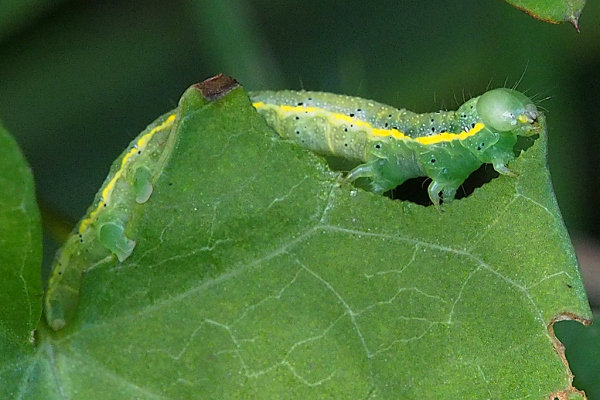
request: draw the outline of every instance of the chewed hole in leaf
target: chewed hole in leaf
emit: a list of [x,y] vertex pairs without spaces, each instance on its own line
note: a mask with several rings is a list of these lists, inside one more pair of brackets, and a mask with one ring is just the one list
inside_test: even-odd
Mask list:
[[514,147],[514,152],[515,156],[519,156],[521,152],[528,150],[529,148],[533,146],[534,142],[539,138],[539,135],[534,135],[532,136],[518,136],[517,141],[517,142]]
[[[409,201],[424,206],[432,206],[433,204],[430,199],[427,190],[432,179],[425,177],[421,177],[408,180],[394,189],[385,193],[386,196],[394,200]],[[468,179],[458,188],[455,199],[458,200],[469,196],[476,190],[500,175],[489,164],[485,164],[470,175]],[[328,164],[333,171],[346,172],[352,169],[356,164],[347,160],[331,157],[327,157]],[[353,186],[369,191],[370,185],[370,180],[365,178],[361,178],[351,183]]]
[[[415,178],[408,180],[386,194],[389,197],[395,200],[408,201],[425,206],[432,206],[433,204],[429,198],[427,191],[428,186],[431,181],[429,178]],[[455,201],[469,196],[478,188],[480,188],[500,175],[488,164],[484,164],[470,175],[459,188],[456,193]]]

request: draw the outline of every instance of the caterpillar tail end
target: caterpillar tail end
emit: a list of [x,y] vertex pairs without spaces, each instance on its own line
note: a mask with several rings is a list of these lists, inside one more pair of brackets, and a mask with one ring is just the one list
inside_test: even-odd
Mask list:
[[74,289],[65,285],[61,285],[54,288],[49,288],[45,298],[44,308],[44,312],[47,323],[50,328],[55,331],[58,331],[62,329],[73,320],[79,303],[79,293]]

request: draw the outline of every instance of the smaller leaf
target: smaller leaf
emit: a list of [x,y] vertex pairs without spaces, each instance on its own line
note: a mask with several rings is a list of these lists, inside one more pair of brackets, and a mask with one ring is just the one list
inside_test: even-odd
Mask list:
[[578,19],[585,5],[586,0],[505,0],[510,4],[520,9],[535,18],[544,21],[556,24],[564,22],[569,22],[579,31]]
[[20,368],[6,369],[6,365],[12,364],[24,354],[33,352],[31,337],[41,315],[41,303],[42,293],[40,268],[42,255],[40,214],[35,201],[35,191],[32,173],[16,143],[0,124],[0,277],[0,352],[0,391],[0,398],[12,398],[16,387],[5,383],[10,382],[18,385],[22,371]]

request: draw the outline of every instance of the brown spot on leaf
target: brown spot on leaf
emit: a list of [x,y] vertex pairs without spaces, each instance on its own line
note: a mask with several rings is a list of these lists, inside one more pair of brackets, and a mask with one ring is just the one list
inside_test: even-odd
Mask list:
[[222,97],[232,90],[240,86],[240,85],[234,78],[221,74],[219,74],[200,83],[193,85],[196,89],[198,89],[207,100],[213,101]]

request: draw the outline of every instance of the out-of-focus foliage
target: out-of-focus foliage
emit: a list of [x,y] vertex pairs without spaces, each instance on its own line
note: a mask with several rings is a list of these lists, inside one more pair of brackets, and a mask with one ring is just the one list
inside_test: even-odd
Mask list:
[[21,30],[25,30],[30,25],[41,19],[56,6],[61,4],[64,0],[57,0],[53,1],[43,0],[3,0],[0,4],[0,41],[4,41]]

